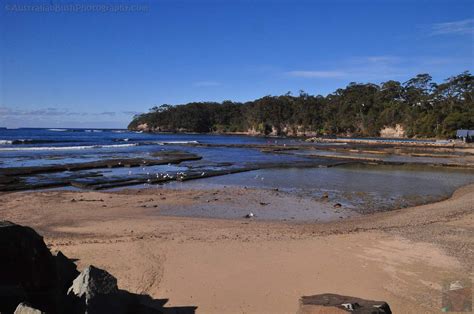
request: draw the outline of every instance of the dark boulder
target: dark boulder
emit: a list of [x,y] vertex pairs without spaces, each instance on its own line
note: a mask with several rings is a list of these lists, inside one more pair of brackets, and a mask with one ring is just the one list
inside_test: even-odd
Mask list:
[[24,302],[41,311],[54,314],[64,312],[67,306],[66,292],[73,280],[78,274],[75,264],[60,252],[56,256],[52,255],[39,234],[29,227],[22,226],[6,221],[0,221],[0,313],[13,313],[20,303]]
[[60,250],[54,257],[57,273],[57,277],[60,291],[61,295],[66,295],[68,290],[71,285],[73,281],[79,274],[79,272],[75,263],[64,255]]
[[33,229],[6,221],[0,221],[0,313],[7,314],[13,313],[20,314],[38,314],[43,313],[54,314],[58,313],[77,314],[112,313],[116,314],[127,313],[141,314],[170,313],[194,313],[196,307],[170,308],[165,308],[166,299],[154,299],[147,295],[134,294],[127,291],[118,289],[116,278],[104,270],[91,266],[87,267],[82,273],[78,272],[74,263],[60,252],[56,256],[52,255],[41,237]]
[[300,300],[300,305],[298,314],[307,314],[320,313],[335,314],[339,313],[342,314],[346,313],[363,314],[392,314],[391,310],[388,304],[383,301],[376,301],[361,299],[359,298],[334,294],[319,294],[321,295],[303,296]]
[[25,301],[42,311],[50,313],[54,313],[58,312],[57,292],[58,286],[57,275],[54,258],[40,236],[31,228],[22,226],[6,221],[1,221],[0,227],[0,312],[5,313],[13,313],[19,303]]

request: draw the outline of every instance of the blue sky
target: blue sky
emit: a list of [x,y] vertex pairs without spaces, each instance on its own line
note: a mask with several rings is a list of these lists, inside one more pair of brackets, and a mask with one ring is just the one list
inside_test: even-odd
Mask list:
[[[419,73],[430,73],[437,82],[466,70],[474,71],[474,1],[440,0],[425,1],[393,0],[364,1],[360,0],[306,1],[272,0],[200,1],[166,0],[142,3],[142,8],[128,8],[129,12],[109,12],[118,9],[117,4],[134,4],[138,2],[2,1],[1,11],[0,126],[17,127],[125,127],[135,113],[147,111],[150,107],[164,103],[176,104],[194,101],[250,100],[269,94],[274,95],[303,90],[311,94],[327,94],[354,81],[379,83],[391,79],[405,81]],[[90,5],[79,9],[57,8],[67,3]],[[101,12],[92,5],[107,4],[107,12]],[[36,12],[40,4],[43,11],[56,7],[57,12]]]

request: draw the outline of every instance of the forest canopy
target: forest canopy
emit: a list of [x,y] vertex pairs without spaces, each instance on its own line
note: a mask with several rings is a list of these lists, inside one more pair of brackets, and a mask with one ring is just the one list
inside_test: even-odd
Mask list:
[[135,116],[128,128],[134,130],[141,129],[152,132],[171,132],[228,133],[241,132],[264,135],[326,135],[379,136],[381,129],[398,125],[402,126],[407,137],[453,137],[457,129],[474,128],[474,77],[467,71],[455,76],[450,77],[441,83],[434,83],[430,74],[421,74],[403,83],[391,80],[379,84],[354,82],[326,96],[308,94],[301,90],[298,96],[290,93],[279,96],[267,96],[244,103],[230,101],[216,102],[195,102],[179,105],[163,105],[153,107],[150,112]]

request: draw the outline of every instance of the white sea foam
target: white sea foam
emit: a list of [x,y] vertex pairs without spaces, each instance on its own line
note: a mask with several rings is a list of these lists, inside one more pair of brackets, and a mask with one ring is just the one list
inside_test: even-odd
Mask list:
[[134,143],[130,144],[126,144],[104,145],[99,145],[77,146],[54,147],[49,146],[39,147],[18,147],[20,148],[14,147],[0,148],[0,151],[40,151],[63,150],[80,150],[91,149],[114,148],[120,148],[136,146],[139,144],[137,143]]
[[61,132],[65,132],[69,130],[67,129],[58,129],[52,128],[47,130],[50,130],[48,131]]
[[160,142],[156,142],[156,144],[161,145],[180,144],[197,144],[200,142],[196,141],[158,141]]
[[0,145],[9,145],[13,143],[13,141],[11,140],[0,140]]

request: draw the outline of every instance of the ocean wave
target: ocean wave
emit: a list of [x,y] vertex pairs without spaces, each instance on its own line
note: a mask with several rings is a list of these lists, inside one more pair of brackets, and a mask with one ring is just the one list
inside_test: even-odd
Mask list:
[[154,142],[155,144],[162,145],[171,145],[188,144],[198,144],[199,142],[194,140],[192,141],[164,141]]
[[0,145],[19,145],[38,144],[56,143],[73,142],[77,142],[72,140],[70,141],[65,141],[51,140],[31,139],[16,139],[14,140],[0,140]]
[[88,130],[84,130],[84,132],[93,133],[99,133],[103,132],[103,130],[93,129],[86,129]]
[[130,144],[124,144],[102,145],[98,145],[76,146],[60,146],[56,147],[54,146],[32,147],[14,147],[0,148],[0,151],[39,151],[62,150],[80,150],[91,149],[114,148],[120,148],[136,146],[139,144],[137,143],[132,143]]
[[52,128],[47,130],[50,130],[48,131],[61,132],[65,132],[69,130],[67,129],[60,129]]
[[123,138],[125,139],[115,139],[112,141],[117,142],[127,142],[131,139],[127,138]]

